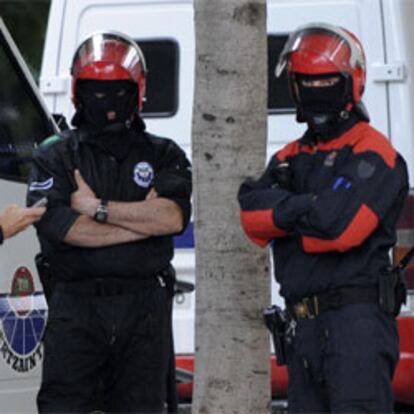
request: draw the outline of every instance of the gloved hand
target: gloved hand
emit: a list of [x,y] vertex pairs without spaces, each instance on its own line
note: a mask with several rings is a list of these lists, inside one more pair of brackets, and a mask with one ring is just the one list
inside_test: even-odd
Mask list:
[[261,189],[265,188],[262,183],[258,180],[254,180],[253,178],[249,177],[241,184],[241,185],[238,192],[238,196],[239,200],[244,195],[251,192],[252,191]]
[[271,171],[271,176],[274,182],[272,187],[277,186],[288,191],[292,191],[293,189],[292,184],[293,186],[293,175],[292,171],[288,162],[281,162],[274,167]]

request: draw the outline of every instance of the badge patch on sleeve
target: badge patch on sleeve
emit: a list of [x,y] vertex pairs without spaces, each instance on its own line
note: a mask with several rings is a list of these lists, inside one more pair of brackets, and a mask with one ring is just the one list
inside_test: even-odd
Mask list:
[[154,171],[152,165],[147,162],[143,161],[138,163],[137,163],[134,168],[133,177],[134,180],[137,185],[141,187],[148,188],[152,183],[154,176]]
[[364,160],[361,160],[358,165],[358,176],[363,179],[365,179],[369,178],[374,174],[375,170],[375,166]]
[[53,177],[50,177],[50,178],[44,181],[40,182],[35,181],[31,183],[30,182],[29,191],[31,191],[47,190],[53,187],[54,181]]

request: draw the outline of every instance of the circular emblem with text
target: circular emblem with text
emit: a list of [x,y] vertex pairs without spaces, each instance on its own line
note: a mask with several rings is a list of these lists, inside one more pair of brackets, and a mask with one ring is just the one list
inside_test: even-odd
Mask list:
[[154,176],[154,171],[152,166],[148,162],[144,161],[137,163],[134,168],[133,178],[137,185],[141,187],[148,188],[152,183]]
[[46,324],[47,307],[43,293],[35,291],[33,278],[29,269],[24,266],[20,266],[15,272],[12,282],[11,294],[0,294],[0,354],[6,363],[15,371],[23,373],[31,370],[38,366],[42,358],[42,353],[41,340]]

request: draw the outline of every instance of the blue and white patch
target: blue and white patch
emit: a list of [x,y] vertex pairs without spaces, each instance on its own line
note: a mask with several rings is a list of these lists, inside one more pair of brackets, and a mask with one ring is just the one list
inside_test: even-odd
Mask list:
[[30,182],[29,191],[42,191],[47,190],[53,187],[54,181],[53,177],[41,182],[37,182],[35,181],[31,183]]
[[33,277],[30,271],[27,267],[21,266],[15,271],[12,281],[11,294],[0,294],[0,356],[9,367],[13,370],[20,373],[27,373],[40,365],[43,358],[42,338],[46,327],[47,311],[47,307],[44,295],[40,292],[36,292]]
[[154,171],[152,166],[148,162],[144,161],[137,163],[134,168],[133,177],[134,180],[137,185],[141,187],[147,188],[152,184],[154,177]]

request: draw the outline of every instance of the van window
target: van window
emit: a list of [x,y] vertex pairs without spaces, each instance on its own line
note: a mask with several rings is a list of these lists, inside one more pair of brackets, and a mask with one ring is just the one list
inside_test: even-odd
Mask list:
[[28,81],[27,74],[17,59],[18,53],[8,41],[7,36],[1,29],[0,34],[0,79],[7,80],[3,82],[0,91],[0,178],[18,181],[25,181],[29,172],[31,156],[34,146],[53,133],[52,126],[34,91]]
[[144,117],[172,117],[177,112],[178,106],[178,89],[179,51],[177,42],[167,39],[157,40],[137,40],[144,54],[148,68],[146,99],[142,113]]
[[268,113],[272,114],[295,113],[295,107],[289,92],[288,81],[286,72],[285,70],[279,78],[275,78],[275,68],[280,54],[289,35],[268,35]]
[[[174,116],[178,108],[178,86],[179,53],[178,44],[172,40],[141,40],[137,40],[145,56],[148,69],[146,101],[142,113],[146,117],[169,117]],[[274,71],[279,56],[289,35],[268,35],[268,85],[269,89],[268,102],[268,114],[295,113],[295,107],[293,101],[290,96],[288,85],[287,76],[285,71],[280,78],[275,78]]]

